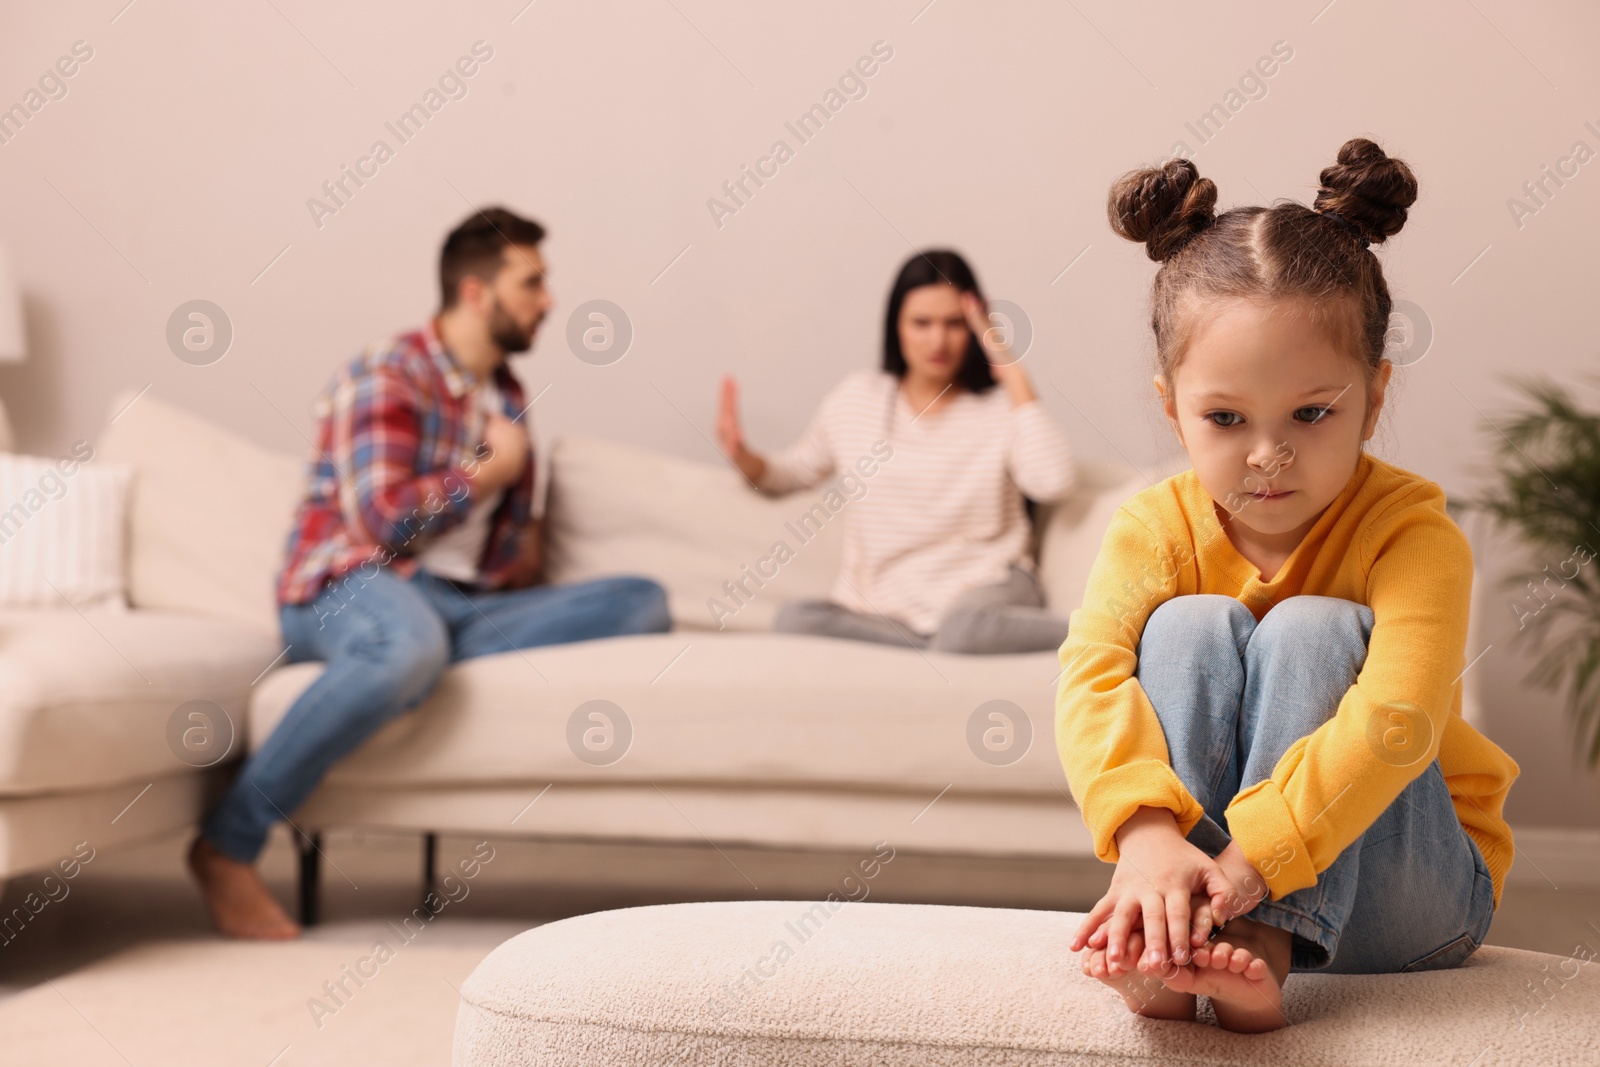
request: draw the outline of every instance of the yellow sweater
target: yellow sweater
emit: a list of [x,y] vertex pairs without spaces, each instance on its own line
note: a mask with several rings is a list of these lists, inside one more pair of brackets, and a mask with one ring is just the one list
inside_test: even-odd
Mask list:
[[1170,597],[1216,593],[1240,600],[1259,621],[1273,605],[1292,595],[1323,595],[1370,606],[1374,622],[1363,667],[1330,720],[1289,747],[1268,778],[1240,792],[1225,809],[1228,831],[1268,884],[1271,900],[1310,885],[1437,756],[1458,817],[1487,862],[1497,907],[1514,852],[1511,832],[1502,815],[1504,800],[1520,769],[1512,758],[1460,717],[1473,560],[1467,538],[1447,515],[1438,485],[1362,451],[1351,479],[1269,583],[1231,544],[1213,503],[1191,469],[1135,494],[1116,511],[1059,654],[1063,669],[1057,693],[1056,737],[1068,782],[1102,861],[1118,860],[1114,832],[1140,805],[1169,809],[1186,835],[1203,812],[1173,771],[1159,719],[1135,675],[1137,646],[1149,615]]

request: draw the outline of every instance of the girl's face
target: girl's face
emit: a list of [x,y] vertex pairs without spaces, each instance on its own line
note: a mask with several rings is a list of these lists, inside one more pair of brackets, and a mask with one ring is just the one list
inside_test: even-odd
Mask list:
[[1291,552],[1353,476],[1361,445],[1374,433],[1392,363],[1384,360],[1369,389],[1361,365],[1305,319],[1303,304],[1264,305],[1241,300],[1230,302],[1197,329],[1172,383],[1155,376],[1165,409],[1203,487],[1217,505],[1224,526],[1258,552],[1284,556]]
[[898,322],[900,344],[909,372],[940,383],[953,379],[961,365],[969,344],[970,334],[958,291],[954,285],[940,283],[916,287],[907,293],[901,306]]

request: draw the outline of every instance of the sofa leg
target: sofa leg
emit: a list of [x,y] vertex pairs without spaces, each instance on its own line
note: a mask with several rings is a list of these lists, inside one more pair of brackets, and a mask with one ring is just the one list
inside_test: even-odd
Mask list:
[[300,925],[308,928],[316,925],[320,922],[319,890],[322,835],[318,831],[307,834],[296,831],[295,836],[298,855],[298,906]]
[[429,895],[433,893],[436,883],[437,834],[433,832],[426,832],[423,839],[423,883],[422,901],[424,910],[430,910],[427,903]]

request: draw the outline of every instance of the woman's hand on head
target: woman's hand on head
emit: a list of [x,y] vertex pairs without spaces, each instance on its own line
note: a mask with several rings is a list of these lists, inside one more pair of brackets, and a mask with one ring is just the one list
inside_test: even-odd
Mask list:
[[1005,368],[1015,366],[1017,361],[1011,353],[1002,331],[995,326],[990,316],[986,300],[973,291],[961,293],[960,300],[969,329],[978,340],[979,344],[997,375]]
[[[1087,945],[1107,948],[1107,964],[1113,974],[1138,968],[1153,973],[1188,962],[1191,948],[1203,944],[1226,901],[1240,896],[1221,864],[1183,838],[1172,815],[1164,810],[1143,808],[1116,833],[1120,856],[1109,889],[1088,914],[1072,938],[1071,949],[1079,952]],[[1126,959],[1128,934],[1138,928],[1144,931],[1146,959],[1135,961]]]
[[1004,386],[1015,404],[1019,405],[1035,399],[1036,395],[1021,364],[1020,358],[1014,355],[1005,339],[1004,331],[994,325],[989,313],[987,302],[976,293],[968,291],[961,294],[960,299],[969,329],[976,338],[989,364],[991,374],[996,382]]

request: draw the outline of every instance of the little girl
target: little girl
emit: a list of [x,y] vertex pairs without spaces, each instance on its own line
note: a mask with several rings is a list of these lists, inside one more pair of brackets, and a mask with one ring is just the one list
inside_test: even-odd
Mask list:
[[1366,452],[1394,365],[1382,356],[1392,301],[1372,245],[1400,232],[1418,190],[1410,168],[1358,137],[1325,169],[1312,209],[1290,201],[1213,213],[1218,191],[1186,158],[1125,175],[1113,185],[1108,204],[1112,228],[1161,263],[1151,293],[1159,396],[1193,468],[1134,495],[1115,513],[1062,647],[1056,722],[1059,754],[1100,860],[1117,863],[1110,887],[1073,938],[1085,972],[1111,984],[1140,1015],[1194,1020],[1197,994],[1208,996],[1221,1027],[1256,1032],[1285,1025],[1280,989],[1290,971],[1381,973],[1457,967],[1483,943],[1513,857],[1512,837],[1501,811],[1519,766],[1460,716],[1472,568],[1471,551],[1435,483]]

